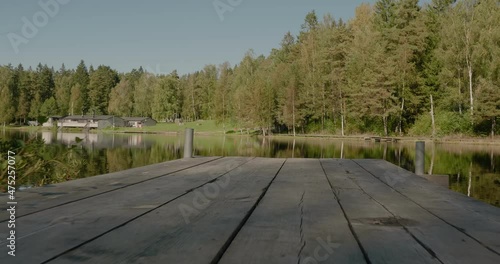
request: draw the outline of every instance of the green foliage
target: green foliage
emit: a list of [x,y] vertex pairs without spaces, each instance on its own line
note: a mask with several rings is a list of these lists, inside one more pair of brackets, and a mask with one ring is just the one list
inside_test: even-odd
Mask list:
[[56,114],[62,115],[66,115],[70,113],[71,107],[71,89],[73,85],[73,79],[70,72],[66,70],[63,64],[59,72],[55,73],[54,82],[55,80],[55,86],[54,97],[56,101],[58,108],[58,113]]
[[9,124],[13,120],[15,112],[14,96],[13,91],[12,82],[13,76],[13,72],[11,68],[5,67],[0,67],[0,123],[5,124],[5,123]]
[[178,77],[173,74],[169,75],[160,77],[153,90],[154,97],[153,101],[152,110],[152,117],[157,120],[161,120],[162,121],[168,119],[174,120],[178,116],[180,112],[179,97],[179,83]]
[[43,116],[48,117],[54,115],[56,115],[59,111],[56,103],[56,99],[53,97],[51,97],[45,101],[42,105],[40,109],[40,114]]
[[[79,89],[74,91],[79,94],[78,95],[79,100],[72,103],[78,104],[79,108],[73,108],[74,113],[86,113],[89,107],[88,92],[88,87],[90,79],[89,78],[89,73],[83,59],[77,67],[73,76],[73,82]],[[73,98],[73,93],[72,95]],[[72,91],[73,92],[73,88]]]
[[[51,145],[46,145],[42,139],[31,139],[25,142],[18,140],[0,140],[0,149],[3,154],[10,150],[16,153],[16,173],[18,176],[16,180],[16,187],[25,186],[39,186],[68,180],[78,178],[82,169],[85,168],[86,162],[80,155],[80,150],[73,148],[68,149],[61,146]],[[5,192],[7,187],[7,161],[4,155],[0,157],[1,180],[0,185],[0,192]]]
[[[461,115],[455,112],[437,112],[435,116],[436,130],[436,135],[439,136],[452,135],[456,135],[460,134],[467,135],[471,133],[472,129],[471,123],[467,116]],[[414,125],[409,132],[410,135],[431,136],[432,134],[431,116],[427,113],[418,117]]]
[[132,88],[129,81],[123,79],[118,85],[111,90],[110,99],[108,105],[108,113],[115,115],[122,116],[132,116],[133,98]]
[[97,114],[107,114],[108,107],[110,94],[113,87],[115,87],[119,80],[116,72],[109,67],[100,65],[90,76],[89,84],[88,88],[89,108],[90,113]]
[[337,129],[334,122],[330,120],[328,120],[323,124],[320,122],[314,123],[310,123],[306,126],[305,131],[306,129],[306,133],[317,134],[335,134],[337,130]]
[[[67,70],[64,64],[58,72],[41,63],[33,70],[7,65],[0,68],[0,122],[23,121],[51,114],[107,114],[153,117],[159,120],[181,118],[185,121],[214,120],[219,124],[233,123],[237,129],[259,129],[264,134],[275,132],[292,133],[338,133],[342,135],[357,133],[398,134],[428,134],[428,113],[432,94],[439,134],[473,132],[479,134],[494,134],[500,111],[500,10],[497,0],[433,0],[421,7],[418,0],[377,0],[374,5],[362,4],[356,9],[355,17],[347,23],[328,14],[320,19],[314,10],[306,15],[297,37],[287,32],[277,49],[273,49],[268,56],[255,54],[250,49],[238,65],[206,65],[201,70],[181,76],[175,71],[168,75],[147,73],[141,68],[119,74],[108,66],[87,67],[83,61],[73,70]],[[458,122],[452,123],[440,118],[447,116]],[[469,118],[470,126],[463,124],[465,117]]]
[[155,87],[157,82],[157,78],[153,75],[148,73],[143,73],[138,80],[133,93],[133,112],[135,116],[148,117],[152,115],[153,88]]

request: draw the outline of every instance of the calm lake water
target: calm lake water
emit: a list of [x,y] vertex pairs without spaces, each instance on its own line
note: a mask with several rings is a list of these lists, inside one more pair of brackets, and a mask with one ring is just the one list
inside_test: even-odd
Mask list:
[[[42,138],[50,149],[43,154],[47,160],[62,154],[73,157],[70,166],[77,169],[77,178],[103,174],[180,158],[183,151],[183,137],[172,135],[144,134],[99,134],[38,132],[7,131],[0,134],[0,138],[7,139],[15,138],[26,141],[32,138]],[[309,138],[303,139],[283,138],[268,138],[245,136],[206,136],[195,135],[195,156],[250,156],[284,158],[372,158],[383,159],[414,172],[415,143],[378,143],[366,141]],[[500,207],[500,146],[464,144],[438,144],[426,143],[426,173],[449,175],[439,181],[453,190]]]

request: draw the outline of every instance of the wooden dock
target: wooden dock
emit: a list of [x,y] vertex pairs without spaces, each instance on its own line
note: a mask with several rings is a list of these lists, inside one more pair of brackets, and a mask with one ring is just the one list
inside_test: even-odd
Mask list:
[[38,188],[16,193],[16,257],[7,255],[8,219],[6,196],[2,196],[0,219],[1,248],[0,263],[228,263],[287,263],[472,263],[477,264],[500,263],[500,209],[431,183],[425,179],[382,160],[308,159],[281,159],[234,157],[201,157],[179,160]]
[[375,142],[399,142],[400,138],[388,137],[372,136],[374,137],[365,137],[364,139],[365,141],[369,141],[373,140]]

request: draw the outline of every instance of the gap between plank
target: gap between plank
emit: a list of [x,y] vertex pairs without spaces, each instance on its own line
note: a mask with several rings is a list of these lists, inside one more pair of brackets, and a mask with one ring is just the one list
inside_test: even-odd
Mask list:
[[351,160],[355,163],[360,167],[367,172],[376,179],[383,183],[396,192],[405,197],[412,202],[424,210],[442,221],[457,230],[465,235],[475,241],[479,244],[495,254],[500,256],[500,253],[486,245],[471,235],[466,232],[465,231],[465,230],[457,226],[456,226],[437,215],[421,205],[412,199],[391,186],[376,176],[354,160]]
[[332,192],[336,199],[338,204],[339,205],[348,224],[348,226],[360,249],[367,264],[371,264],[371,262],[366,251],[365,250],[357,235],[352,226],[351,222],[348,217],[340,201],[340,199],[335,192],[334,188],[328,177],[321,160],[319,160],[320,165],[323,171],[324,175],[328,182]]
[[281,170],[285,164],[288,159],[284,160],[281,166],[276,173],[269,183],[263,190],[263,191],[255,203],[247,213],[240,223],[216,255],[212,260],[210,263],[213,264],[219,263],[222,258],[222,257],[229,247],[237,235],[241,230],[248,220],[263,198]]
[[[440,260],[436,253],[430,247],[420,240],[404,225],[399,221],[398,217],[383,204],[376,199],[365,191],[359,184],[356,180],[350,177],[348,177],[350,181],[351,181],[366,195],[371,199],[384,208],[387,212],[391,214],[397,222],[399,226],[401,226],[405,231],[407,233],[425,250],[434,258],[438,260],[439,262],[444,264],[444,262]],[[360,165],[356,163],[358,166]]]
[[[16,217],[17,219],[40,212],[58,207],[87,199],[111,192],[129,187],[138,184],[151,180],[159,178],[173,174],[179,172],[196,167],[202,165],[203,165],[220,159],[224,157],[219,157],[212,160],[207,161],[199,164],[194,165],[178,170],[174,171],[144,180],[133,183],[102,192],[88,196],[80,198],[59,204],[38,210],[21,215]],[[7,220],[0,221],[0,223],[8,222],[8,218]]]
[[128,220],[123,223],[116,226],[96,236],[69,249],[68,249],[61,253],[54,256],[47,260],[42,262],[42,264],[47,263],[58,258],[59,257],[76,249],[97,239],[109,233],[122,227],[139,218],[160,208],[192,192],[197,189],[202,187],[218,179],[234,170],[255,159],[255,157],[248,160],[226,172],[220,175],[214,179],[206,182],[194,188],[190,189],[183,193],[147,211],[142,213],[139,215]]
[[305,194],[305,190],[304,190],[301,197],[299,204],[300,212],[300,239],[301,247],[298,253],[298,257],[297,264],[300,264],[302,252],[306,245],[306,241],[304,240],[303,225],[303,220],[304,216],[303,209],[303,202]]

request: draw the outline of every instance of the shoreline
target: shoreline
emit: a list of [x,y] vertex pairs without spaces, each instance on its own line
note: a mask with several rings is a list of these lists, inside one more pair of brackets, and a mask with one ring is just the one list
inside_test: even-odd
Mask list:
[[[493,139],[490,137],[451,135],[435,138],[427,136],[383,136],[364,134],[343,136],[332,134],[296,134],[295,139],[322,139],[341,140],[364,141],[374,141],[365,139],[367,138],[378,137],[395,139],[399,142],[404,143],[420,141],[432,142],[442,144],[463,144],[486,145],[500,145],[500,136],[497,136]],[[163,135],[182,135],[182,131],[168,131],[120,130],[122,129],[115,130],[105,129],[103,130],[90,130],[89,133],[104,133],[127,134],[140,134]],[[252,133],[248,134],[233,133],[229,133],[224,134],[223,131],[195,131],[195,135],[206,136],[255,136],[262,137],[262,135],[256,135]],[[4,130],[34,132],[47,131],[53,131],[57,133],[62,132],[60,131],[56,131],[52,128],[32,127],[11,127],[7,126]],[[295,138],[290,134],[272,134],[265,137],[267,138]],[[70,129],[61,131],[69,133],[82,132],[81,129]]]

